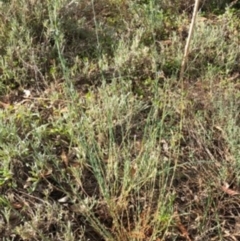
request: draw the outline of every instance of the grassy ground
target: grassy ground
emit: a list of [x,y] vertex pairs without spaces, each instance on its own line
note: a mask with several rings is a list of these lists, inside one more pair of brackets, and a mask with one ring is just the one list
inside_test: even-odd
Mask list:
[[201,3],[183,82],[179,83],[179,72],[194,1],[157,1],[151,0],[139,1],[109,0],[96,1],[42,0],[0,1],[0,161],[0,238],[6,241],[59,240],[108,241],[237,240],[240,236],[240,139],[240,47],[240,11],[236,8],[225,8],[232,1],[212,1],[211,5]]

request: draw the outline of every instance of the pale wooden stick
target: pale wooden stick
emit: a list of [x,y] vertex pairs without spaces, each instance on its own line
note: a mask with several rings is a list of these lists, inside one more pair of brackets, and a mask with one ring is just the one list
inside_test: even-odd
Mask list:
[[192,17],[191,23],[188,36],[187,41],[185,47],[184,55],[183,58],[181,66],[180,75],[179,79],[181,80],[179,81],[182,81],[186,63],[187,61],[189,51],[190,41],[191,41],[193,32],[196,19],[198,8],[200,0],[195,0],[194,11]]

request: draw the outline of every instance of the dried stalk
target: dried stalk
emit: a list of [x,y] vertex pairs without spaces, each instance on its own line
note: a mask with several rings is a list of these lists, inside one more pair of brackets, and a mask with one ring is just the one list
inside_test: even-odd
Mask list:
[[180,78],[179,78],[181,82],[183,80],[183,76],[184,72],[188,57],[189,52],[190,40],[191,42],[193,32],[196,19],[198,8],[200,0],[195,0],[194,10],[192,18],[189,32],[187,40],[185,47],[185,48],[184,54],[181,66],[180,74]]

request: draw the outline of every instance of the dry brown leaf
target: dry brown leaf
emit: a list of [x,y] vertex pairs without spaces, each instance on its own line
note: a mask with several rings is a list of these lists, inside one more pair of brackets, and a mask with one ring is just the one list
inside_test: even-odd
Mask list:
[[7,109],[10,105],[10,104],[2,102],[1,100],[0,103],[0,108]]
[[130,173],[132,179],[135,175],[137,171],[138,167],[136,163],[133,163],[131,166]]
[[23,208],[23,204],[19,202],[16,202],[12,203],[12,206],[13,208],[18,210]]
[[169,39],[167,40],[160,41],[160,44],[167,46],[171,45],[173,41]]
[[69,162],[68,157],[65,152],[64,149],[61,154],[61,158],[66,168],[67,166],[68,168]]
[[229,188],[227,188],[229,187],[224,185],[220,187],[222,188],[221,189],[226,193],[232,196],[240,194],[240,193]]
[[179,229],[183,237],[185,237],[187,241],[192,241],[191,238],[190,238],[187,230],[182,223],[178,213],[176,210],[174,213],[174,215],[178,229]]
[[42,178],[45,178],[51,175],[53,171],[51,167],[48,167],[48,168],[42,171],[40,175]]
[[60,113],[62,114],[67,113],[69,112],[68,107],[62,107],[64,108],[60,109]]

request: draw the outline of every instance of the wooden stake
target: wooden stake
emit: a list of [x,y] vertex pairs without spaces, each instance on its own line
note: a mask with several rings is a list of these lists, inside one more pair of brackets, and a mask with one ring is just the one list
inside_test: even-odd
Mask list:
[[189,52],[190,40],[191,42],[193,32],[196,19],[198,8],[200,0],[195,0],[194,10],[193,13],[191,23],[187,40],[185,47],[184,55],[183,58],[181,66],[180,75],[179,79],[180,79],[181,82],[183,79],[184,72],[187,61],[188,56]]

